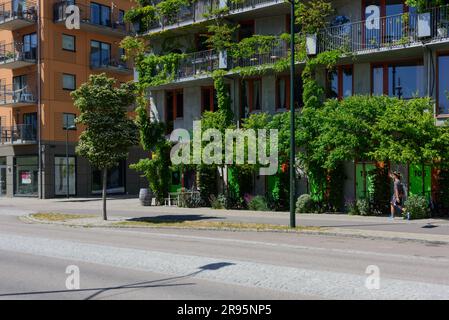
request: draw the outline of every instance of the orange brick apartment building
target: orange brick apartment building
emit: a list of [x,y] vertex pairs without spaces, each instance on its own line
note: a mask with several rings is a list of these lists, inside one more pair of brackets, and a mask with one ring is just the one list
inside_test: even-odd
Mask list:
[[[122,18],[131,5],[129,0],[64,1],[56,0],[0,0],[0,196],[36,196],[46,198],[65,195],[69,191],[70,195],[87,196],[97,193],[101,188],[101,176],[86,160],[75,156],[75,145],[81,130],[65,130],[66,123],[71,123],[77,112],[69,93],[88,79],[89,74],[104,72],[122,82],[133,79],[133,69],[120,59],[122,53],[118,42],[131,31]],[[108,188],[110,193],[138,193],[141,181],[137,173],[127,167],[140,156],[139,150],[133,150],[127,160],[109,173]],[[79,30],[68,30],[65,25],[67,6],[75,3],[80,9],[81,21]],[[67,180],[66,138],[68,142],[69,167]]]

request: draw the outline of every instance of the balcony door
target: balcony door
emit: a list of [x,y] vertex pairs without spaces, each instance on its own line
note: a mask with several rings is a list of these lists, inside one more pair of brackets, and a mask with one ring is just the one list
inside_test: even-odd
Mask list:
[[24,114],[23,115],[23,127],[22,127],[24,139],[27,140],[35,140],[37,129],[37,113],[26,113]]
[[35,33],[31,33],[33,34],[28,34],[23,36],[23,50],[22,54],[23,54],[25,59],[36,59],[37,53],[37,45],[38,47],[37,38],[37,34]]
[[1,157],[0,160],[0,197],[5,196],[6,194],[6,183],[7,185],[6,176],[6,157]]
[[26,94],[28,89],[27,86],[27,79],[26,75],[20,75],[22,76],[17,76],[13,77],[13,93],[12,91],[13,98],[15,102],[19,102],[21,101],[21,97],[23,97],[23,94]]
[[95,3],[91,3],[90,7],[91,11],[91,23],[94,24],[111,27],[111,8],[108,6],[103,5]]
[[365,21],[364,36],[364,43],[367,48],[374,48],[379,46],[384,43],[392,43],[401,40],[404,35],[404,29],[406,26],[402,14],[408,12],[408,8],[405,3],[405,0],[364,0],[362,16]]

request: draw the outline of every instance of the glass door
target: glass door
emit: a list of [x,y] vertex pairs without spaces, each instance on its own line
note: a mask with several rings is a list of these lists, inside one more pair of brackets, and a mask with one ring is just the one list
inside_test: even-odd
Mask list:
[[4,165],[0,165],[0,197],[6,195],[6,166]]

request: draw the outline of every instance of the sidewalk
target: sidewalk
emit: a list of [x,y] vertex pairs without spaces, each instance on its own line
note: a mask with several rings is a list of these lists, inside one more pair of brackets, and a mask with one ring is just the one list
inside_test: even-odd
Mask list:
[[[379,238],[424,241],[449,244],[449,219],[433,219],[406,221],[399,217],[392,221],[385,217],[373,217],[351,216],[340,214],[297,214],[296,219],[298,226],[311,226],[322,227],[323,231],[313,233],[370,238]],[[208,208],[197,208],[193,209],[172,207],[142,207],[137,198],[110,198],[108,202],[108,214],[112,217],[126,217],[130,218],[155,217],[171,220],[196,221],[219,221],[253,223],[263,223],[275,225],[287,225],[289,220],[289,214],[284,212],[260,212],[232,210],[215,210]],[[42,200],[32,198],[0,198],[0,215],[22,215],[30,213],[44,212],[82,214],[101,214],[101,199],[95,198],[54,199]]]

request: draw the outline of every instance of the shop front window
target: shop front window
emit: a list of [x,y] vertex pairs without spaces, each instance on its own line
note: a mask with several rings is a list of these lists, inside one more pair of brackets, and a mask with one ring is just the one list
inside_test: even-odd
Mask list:
[[16,157],[15,162],[14,170],[15,182],[15,195],[32,196],[36,196],[38,192],[38,156],[24,156],[22,157]]
[[76,195],[76,183],[75,162],[75,157],[68,157],[69,165],[69,170],[67,170],[67,158],[62,156],[55,156],[55,195],[67,195],[67,182],[69,186],[69,195]]
[[[122,162],[116,167],[108,170],[107,175],[107,193],[111,194],[116,193],[125,193],[125,164],[126,163]],[[102,180],[103,172],[100,170],[93,170],[92,177],[93,177],[92,186],[92,194],[100,194],[102,191]]]

